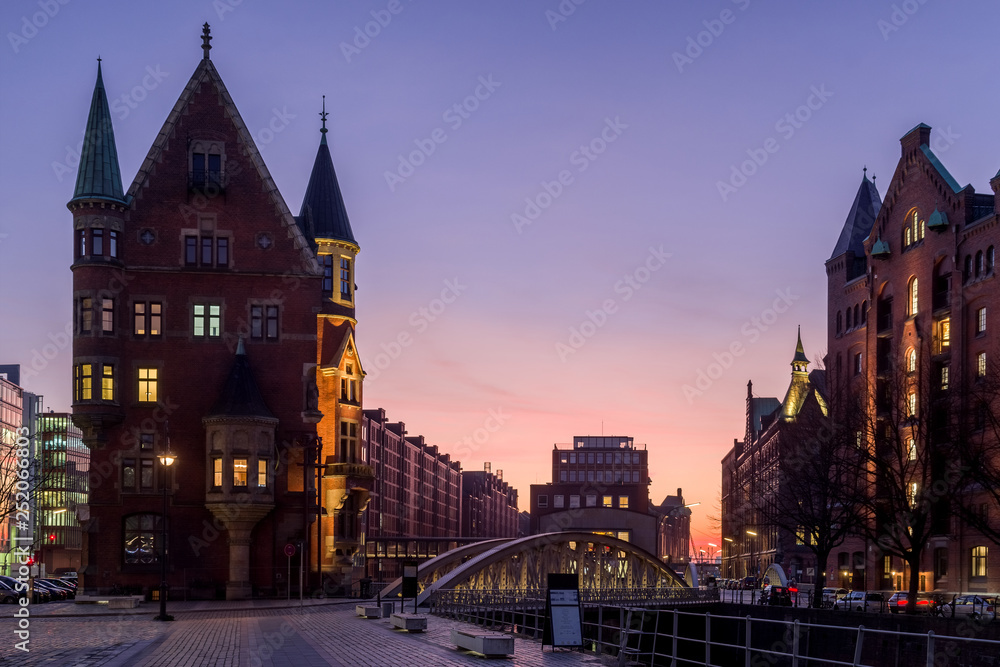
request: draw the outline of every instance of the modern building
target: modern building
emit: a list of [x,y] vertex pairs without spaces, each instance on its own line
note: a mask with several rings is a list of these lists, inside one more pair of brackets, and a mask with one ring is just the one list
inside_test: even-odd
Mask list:
[[47,573],[78,572],[82,564],[83,537],[79,513],[82,509],[87,519],[90,452],[83,443],[81,431],[73,425],[70,414],[50,412],[39,415],[37,419],[37,447],[41,473],[41,481],[36,495],[39,520],[37,557]]
[[518,516],[517,491],[503,480],[502,470],[491,472],[491,464],[487,461],[483,471],[462,471],[462,509],[461,513],[462,527],[461,533],[462,537],[483,538],[513,538],[518,536]]
[[[996,279],[995,252],[1000,243],[1000,172],[989,180],[993,193],[977,193],[971,185],[961,186],[932,149],[931,128],[921,123],[901,137],[901,156],[883,199],[865,174],[826,269],[828,278],[828,380],[832,397],[869,395],[861,410],[875,426],[876,442],[863,444],[880,447],[891,429],[905,440],[914,469],[921,460],[947,460],[946,451],[967,424],[974,437],[990,437],[985,429],[985,404],[970,397],[997,377],[1000,290]],[[1000,548],[966,523],[949,516],[948,502],[936,502],[931,513],[931,535],[920,566],[919,587],[923,590],[990,592],[1000,589]],[[845,587],[877,589],[907,588],[908,571],[900,559],[881,552],[877,545],[858,539],[849,540],[832,555],[828,567]],[[929,466],[927,473],[907,481],[914,499],[925,498],[943,468]],[[996,505],[984,495],[983,507],[997,517]],[[873,471],[877,485],[885,472]],[[902,412],[906,418],[894,421],[892,415]]]
[[[258,594],[281,594],[299,585],[285,580],[289,552],[294,567],[305,566],[307,589],[343,590],[361,575],[361,517],[374,479],[360,446],[362,371],[354,338],[354,263],[358,251],[332,164],[323,114],[319,145],[299,217],[291,213],[210,56],[212,36],[204,24],[201,58],[126,191],[123,187],[100,61],[73,195],[68,205],[73,220],[73,419],[91,453],[90,500],[82,578],[86,590],[108,590],[116,585],[146,591],[157,588],[165,556],[168,586],[176,593],[238,599]],[[169,453],[177,459],[167,467],[160,458]]]
[[377,581],[387,581],[401,576],[403,560],[426,560],[457,546],[462,524],[462,473],[460,463],[426,443],[423,436],[408,436],[404,422],[388,422],[385,409],[364,410],[362,426],[362,445],[374,474],[375,482],[364,517],[368,576]]
[[665,528],[664,518],[649,501],[648,451],[635,445],[632,436],[575,436],[571,445],[554,445],[552,452],[552,483],[530,485],[531,533],[535,534],[568,530],[584,530],[613,536],[632,543],[662,558],[666,555],[660,549],[662,532]]
[[771,565],[778,565],[789,580],[808,585],[816,583],[818,574],[815,557],[795,532],[783,528],[773,522],[763,508],[780,505],[776,500],[779,495],[790,493],[783,485],[780,463],[794,455],[802,444],[797,433],[791,433],[791,426],[812,413],[827,415],[827,403],[822,393],[825,381],[823,371],[808,372],[809,363],[799,336],[791,364],[791,378],[783,400],[772,397],[754,397],[752,381],[747,384],[745,435],[743,441],[735,440],[733,447],[722,460],[722,513],[721,576],[732,579],[763,578]]

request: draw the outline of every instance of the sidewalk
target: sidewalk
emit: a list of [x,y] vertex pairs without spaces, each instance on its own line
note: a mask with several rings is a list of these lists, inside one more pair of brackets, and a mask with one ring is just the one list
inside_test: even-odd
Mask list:
[[[183,615],[210,612],[240,612],[285,609],[293,609],[334,605],[354,605],[365,601],[351,598],[308,598],[301,602],[297,599],[290,600],[280,599],[256,599],[240,601],[207,600],[193,601],[167,601],[167,613],[178,619]],[[138,616],[157,615],[159,611],[159,602],[142,602],[138,607],[129,609],[109,609],[107,604],[93,603],[77,603],[70,601],[30,605],[31,617],[36,618],[58,617],[63,618],[101,616]]]

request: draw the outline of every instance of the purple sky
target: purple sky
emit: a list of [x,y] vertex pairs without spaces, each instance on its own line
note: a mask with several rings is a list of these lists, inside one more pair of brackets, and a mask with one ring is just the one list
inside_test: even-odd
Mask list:
[[[819,2],[636,2],[564,1],[265,3],[227,0],[159,3],[10,0],[0,8],[0,299],[0,363],[22,363],[22,383],[57,410],[69,409],[71,352],[54,347],[71,318],[71,216],[66,210],[100,54],[112,112],[125,188],[201,57],[200,25],[212,24],[214,61],[291,210],[298,212],[318,142],[320,95],[327,94],[332,152],[361,254],[358,263],[358,344],[367,372],[365,406],[381,407],[473,470],[489,460],[527,498],[528,484],[549,481],[550,447],[584,434],[628,434],[649,447],[654,502],[681,486],[695,510],[695,540],[719,542],[706,521],[719,495],[721,457],[743,433],[746,381],[752,378],[757,395],[784,396],[799,323],[807,356],[815,361],[825,353],[826,259],[830,255],[866,165],[884,193],[899,156],[898,138],[921,121],[934,127],[932,147],[959,183],[985,193],[1000,164],[996,66],[1000,5],[993,1]],[[736,342],[742,353],[696,397],[684,391]],[[369,41],[354,40],[374,16],[386,22]],[[745,182],[732,178],[733,168],[756,155]],[[409,346],[393,349],[401,333]]]

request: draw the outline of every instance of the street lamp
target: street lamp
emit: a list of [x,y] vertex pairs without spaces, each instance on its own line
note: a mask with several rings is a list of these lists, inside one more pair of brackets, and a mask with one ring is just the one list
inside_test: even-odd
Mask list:
[[159,614],[154,620],[169,621],[173,620],[173,616],[168,616],[166,612],[167,584],[167,515],[168,511],[167,492],[168,477],[167,470],[175,461],[177,457],[170,452],[168,440],[167,451],[158,457],[162,468],[162,487],[163,509],[161,517],[161,578],[159,594],[160,609]]

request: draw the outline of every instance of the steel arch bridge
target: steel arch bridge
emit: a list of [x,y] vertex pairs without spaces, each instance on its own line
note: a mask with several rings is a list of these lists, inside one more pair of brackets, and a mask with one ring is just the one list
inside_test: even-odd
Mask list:
[[[549,572],[578,573],[581,589],[592,591],[649,588],[686,588],[685,582],[655,556],[634,545],[610,536],[580,531],[568,531],[543,534],[514,539],[500,539],[468,544],[429,560],[418,567],[419,604],[437,590],[511,590],[544,592],[547,586],[546,577]],[[401,590],[402,579],[397,579],[382,592],[385,597],[397,596]]]

